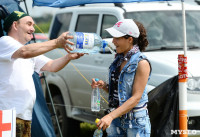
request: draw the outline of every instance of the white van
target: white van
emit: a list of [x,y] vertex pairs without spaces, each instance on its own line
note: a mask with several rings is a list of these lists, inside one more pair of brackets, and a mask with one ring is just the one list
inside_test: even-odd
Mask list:
[[[148,84],[149,91],[170,78],[178,74],[178,54],[183,54],[183,42],[182,11],[181,2],[139,2],[137,3],[133,3],[113,4],[98,4],[84,5],[77,7],[73,7],[62,9],[54,15],[49,34],[51,40],[55,38],[65,31],[88,32],[93,32],[99,34],[102,38],[107,40],[115,49],[115,47],[112,43],[112,38],[104,29],[112,26],[119,20],[125,18],[131,18],[143,23],[147,31],[149,41],[149,45],[144,53],[152,63],[152,74],[151,79]],[[97,54],[86,55],[80,59],[72,61],[72,65],[69,65],[59,72],[55,73],[46,73],[48,83],[55,103],[60,104],[64,103],[65,107],[57,107],[58,114],[63,120],[67,118],[74,122],[73,120],[83,121],[93,123],[95,118],[103,116],[104,109],[108,108],[104,100],[101,101],[102,111],[99,113],[93,113],[90,109],[90,96],[92,90],[90,86],[91,78],[98,78],[108,82],[108,70],[109,66],[114,59],[114,55],[107,48],[105,52],[101,51]],[[187,51],[188,61],[188,76],[189,74],[187,92],[188,102],[187,107],[189,120],[188,125],[189,129],[193,129],[200,130],[200,62],[199,64],[200,56],[200,6],[192,5],[185,3],[186,13],[187,33],[188,53]],[[51,58],[57,58],[66,54],[65,50],[57,49],[45,55]],[[64,135],[69,133],[70,129],[66,128],[70,121],[64,121],[62,124]],[[84,77],[84,78],[77,72],[73,65],[79,70]],[[102,92],[103,96],[107,99],[107,95]]]

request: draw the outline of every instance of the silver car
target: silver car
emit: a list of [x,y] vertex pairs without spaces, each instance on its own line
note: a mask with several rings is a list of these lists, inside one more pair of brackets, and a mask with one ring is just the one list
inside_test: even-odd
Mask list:
[[[101,5],[101,4],[94,5],[94,4],[84,6],[62,9],[55,14],[51,24],[49,35],[51,40],[55,38],[65,31],[88,32],[93,32],[99,34],[103,39],[107,40],[113,49],[116,47],[112,44],[112,37],[103,29],[113,26],[116,21],[125,18],[131,18],[143,23],[147,31],[149,42],[149,46],[144,53],[148,58],[152,65],[152,74],[151,79],[148,84],[148,91],[150,91],[168,79],[178,74],[178,54],[183,54],[183,35],[181,3],[177,2],[153,2],[151,3],[142,2],[137,3],[117,4],[114,6],[110,4]],[[90,84],[92,78],[98,78],[108,82],[108,69],[114,58],[114,54],[107,48],[105,52],[101,51],[96,54],[87,55],[77,60],[71,61],[70,64],[60,71],[56,73],[46,73],[48,83],[53,96],[54,102],[56,104],[59,117],[62,124],[62,128],[65,133],[72,131],[67,125],[70,124],[74,125],[80,121],[93,123],[96,118],[100,118],[104,115],[104,111],[107,107],[107,94],[101,91],[103,98],[101,100],[101,111],[97,113],[92,112],[90,108],[91,91],[92,91]],[[187,32],[188,54],[188,73],[189,77],[187,87],[187,95],[188,101],[187,105],[189,121],[189,129],[193,129],[200,130],[200,67],[200,16],[200,7],[195,5],[185,4],[186,12]],[[62,49],[57,49],[45,55],[53,59],[64,55],[67,53]]]

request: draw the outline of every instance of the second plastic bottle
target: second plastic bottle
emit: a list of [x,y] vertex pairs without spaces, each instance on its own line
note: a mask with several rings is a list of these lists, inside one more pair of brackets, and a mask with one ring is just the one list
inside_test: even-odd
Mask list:
[[[93,137],[102,137],[103,136],[103,132],[101,128],[99,131],[98,127],[94,132]],[[97,124],[99,120],[98,117],[95,121],[96,125]]]
[[[91,111],[95,112],[99,112],[100,110],[100,91],[98,87],[97,87],[92,90],[91,99]],[[96,82],[100,80],[96,78],[95,80]]]

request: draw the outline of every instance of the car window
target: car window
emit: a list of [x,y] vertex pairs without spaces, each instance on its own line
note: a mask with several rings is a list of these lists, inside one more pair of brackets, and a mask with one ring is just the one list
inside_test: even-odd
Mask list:
[[57,14],[53,23],[53,25],[50,36],[50,39],[54,39],[58,37],[58,36],[64,32],[69,30],[70,20],[71,22],[72,13],[60,13],[62,14]]
[[187,41],[189,46],[191,45],[196,46],[198,45],[199,47],[200,39],[200,25],[199,27],[200,21],[200,11],[189,11],[191,12],[186,12],[186,27],[187,37]]
[[[183,47],[183,35],[182,16],[182,12],[180,11],[175,11],[171,10],[173,11],[162,11],[134,12],[130,12],[126,14],[126,18],[131,18],[136,20],[144,24],[144,25],[147,30],[147,36],[149,41],[149,45],[147,49],[153,49],[161,47],[168,48],[178,48]],[[200,11],[187,11],[186,14],[186,24],[187,40],[188,46],[191,46],[200,47],[199,42],[200,44],[200,15]]]
[[98,19],[99,15],[97,14],[87,14],[82,15],[79,15],[78,17],[76,26],[75,31],[78,32],[87,32],[96,33],[97,29]]
[[112,38],[112,36],[106,31],[104,30],[107,28],[111,27],[117,22],[117,18],[115,16],[111,15],[103,15],[102,25],[100,35],[102,38]]

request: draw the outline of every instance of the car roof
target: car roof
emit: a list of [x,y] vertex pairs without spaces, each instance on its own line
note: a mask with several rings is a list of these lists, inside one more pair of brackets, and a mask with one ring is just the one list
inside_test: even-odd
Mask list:
[[[163,2],[139,2],[127,3],[123,3],[123,7],[122,8],[120,7],[114,6],[114,4],[110,3],[91,4],[87,4],[83,6],[77,6],[64,8],[61,10],[57,11],[57,13],[69,12],[81,11],[86,11],[97,12],[103,11],[105,12],[109,11],[113,12],[117,10],[123,12],[124,12],[124,9],[127,12],[147,11],[155,11],[178,10],[182,10],[182,5],[180,1],[167,2],[165,1]],[[200,6],[196,5],[197,4],[192,4],[185,2],[184,4],[185,10],[200,10]]]
[[[182,10],[182,3],[180,2],[139,2],[141,3],[124,4],[124,7],[122,8],[126,9],[127,12],[136,11],[163,11],[170,10],[168,11],[173,10]],[[185,10],[200,10],[200,6],[194,5],[195,4],[184,3]]]
[[[97,12],[98,13],[103,11],[105,12],[109,12],[120,11],[124,12],[124,11],[123,9],[119,7],[115,7],[111,5],[111,6],[98,5],[100,4],[96,5],[90,4],[90,6],[80,6],[68,7],[61,10],[58,10],[56,13],[56,14],[68,12],[77,12],[75,11],[84,12],[88,12],[93,13]],[[91,6],[92,5],[94,6]]]

